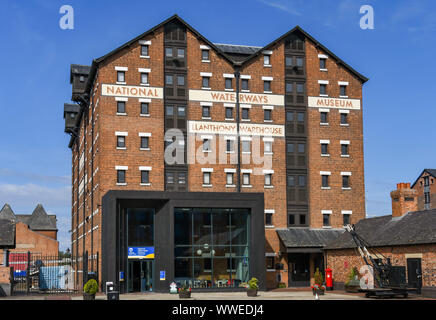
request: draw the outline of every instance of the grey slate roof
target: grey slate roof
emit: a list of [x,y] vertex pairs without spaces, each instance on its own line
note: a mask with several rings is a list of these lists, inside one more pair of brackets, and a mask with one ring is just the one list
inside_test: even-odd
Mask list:
[[14,213],[9,204],[6,203],[3,207],[0,212],[0,219],[11,220],[15,220],[16,218]]
[[245,55],[249,55],[253,54],[262,49],[262,47],[254,46],[238,45],[226,44],[222,44],[214,43],[214,45],[224,52],[227,53],[240,54]]
[[11,220],[4,219],[0,219],[0,249],[8,248],[12,248],[15,247],[15,225],[13,221]]
[[288,248],[317,247],[324,247],[328,243],[340,236],[344,231],[343,229],[321,229],[299,228],[289,228],[287,229],[278,229],[277,232],[284,245]]
[[[390,215],[371,218],[360,220],[355,226],[356,233],[360,236],[372,247],[423,244],[427,244],[436,243],[436,209],[431,210],[410,212],[399,218],[394,218]],[[350,234],[346,232],[330,243],[329,242],[325,249],[331,249],[354,248],[355,245]]]
[[15,214],[14,213],[9,205],[5,204],[0,212],[0,219],[2,219],[13,222],[13,223],[20,222],[27,224],[32,230],[57,230],[57,222],[56,215],[48,215],[42,205],[38,204],[31,215],[27,215]]

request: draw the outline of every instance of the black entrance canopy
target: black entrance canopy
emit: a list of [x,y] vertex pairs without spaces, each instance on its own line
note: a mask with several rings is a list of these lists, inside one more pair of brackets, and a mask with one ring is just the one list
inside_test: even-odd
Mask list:
[[287,252],[291,253],[304,252],[308,253],[311,252],[322,252],[324,246],[328,243],[334,240],[345,231],[342,229],[321,229],[299,228],[289,228],[287,229],[278,229],[277,232],[279,237],[283,244],[287,248]]

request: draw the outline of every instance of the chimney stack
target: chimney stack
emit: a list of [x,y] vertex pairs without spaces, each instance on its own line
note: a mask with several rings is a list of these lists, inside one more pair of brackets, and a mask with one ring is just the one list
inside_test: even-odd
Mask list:
[[417,200],[418,196],[418,192],[410,187],[410,183],[397,183],[397,190],[395,190],[390,193],[392,201],[392,217],[400,217],[404,215],[409,212],[418,211],[418,204]]

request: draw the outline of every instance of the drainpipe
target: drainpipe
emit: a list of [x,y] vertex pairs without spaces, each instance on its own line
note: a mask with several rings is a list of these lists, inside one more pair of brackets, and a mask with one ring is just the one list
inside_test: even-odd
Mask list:
[[237,152],[238,156],[237,169],[237,192],[240,193],[241,191],[241,176],[240,178],[241,170],[241,166],[240,161],[241,163],[240,146],[240,113],[239,92],[239,85],[240,73],[239,68],[236,68],[234,73],[235,77],[236,85],[236,112],[237,134]]

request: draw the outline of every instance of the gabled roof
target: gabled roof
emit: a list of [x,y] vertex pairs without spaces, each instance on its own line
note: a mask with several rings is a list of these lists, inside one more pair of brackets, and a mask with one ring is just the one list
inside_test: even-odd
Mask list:
[[415,184],[416,184],[419,179],[424,173],[425,172],[429,173],[430,175],[436,178],[436,169],[424,169],[412,185],[411,187],[413,188]]
[[57,230],[56,223],[56,217],[54,216],[49,216],[41,204],[38,204],[36,208],[34,210],[31,216],[27,218],[27,223],[32,230]]
[[0,212],[0,219],[5,221],[9,221],[13,223],[20,222],[28,225],[30,229],[35,230],[57,230],[57,222],[56,215],[48,215],[42,205],[38,204],[34,210],[31,215],[15,214],[14,213],[9,205],[10,204],[5,204]]
[[10,220],[14,221],[16,218],[15,214],[14,213],[9,204],[6,203],[3,207],[0,212],[0,219]]
[[[163,26],[171,22],[176,21],[183,25],[200,39],[213,49],[232,65],[243,65],[262,52],[281,41],[292,33],[297,32],[301,32],[304,36],[308,38],[333,58],[361,80],[362,82],[366,82],[368,79],[352,68],[328,49],[302,29],[299,25],[295,27],[280,37],[263,47],[247,46],[238,45],[216,44],[212,43],[176,14],[156,26],[152,28],[101,57],[93,60],[88,79],[85,92],[89,91],[90,87],[92,84],[98,64],[116,53],[140,40],[142,38],[154,32]],[[234,59],[228,54],[236,54],[249,55],[244,59]]]
[[0,249],[14,248],[15,246],[15,225],[13,221],[12,220],[4,219],[0,219]]
[[[410,212],[399,218],[394,218],[390,215],[364,219],[360,220],[355,226],[356,233],[364,239],[372,247],[425,244],[431,244],[436,243],[436,209],[431,210]],[[349,232],[345,232],[335,240],[327,244],[326,249],[332,249],[355,248],[355,244]]]

